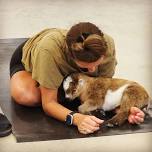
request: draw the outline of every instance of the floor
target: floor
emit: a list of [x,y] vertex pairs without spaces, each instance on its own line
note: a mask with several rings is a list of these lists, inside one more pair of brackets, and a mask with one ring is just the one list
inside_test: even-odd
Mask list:
[[[117,52],[118,65],[116,69],[115,77],[119,77],[137,81],[145,87],[152,97],[152,85],[151,81],[152,73],[151,51],[152,33],[152,0],[130,0],[126,1],[122,0],[114,0],[116,1],[108,0],[79,0],[75,1],[61,0],[32,0],[28,1],[20,0],[0,0],[0,39],[9,38],[17,38],[28,37],[45,28],[51,27],[70,28],[72,25],[81,21],[88,21],[94,23],[106,33],[110,35],[114,38]],[[27,152],[36,151],[67,152],[86,151],[90,152],[107,151],[113,151],[136,152],[134,151],[143,152],[148,152],[152,151],[151,141],[152,137],[152,133],[139,133],[137,134],[120,135],[114,136],[109,136],[93,138],[66,140],[49,141],[26,143],[17,143],[13,135],[7,136],[9,137],[0,138],[0,152]]]

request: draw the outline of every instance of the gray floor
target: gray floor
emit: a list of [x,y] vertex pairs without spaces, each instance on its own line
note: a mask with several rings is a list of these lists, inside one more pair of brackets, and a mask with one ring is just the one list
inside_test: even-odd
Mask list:
[[[109,34],[114,38],[116,46],[118,63],[116,71],[115,77],[119,77],[137,81],[143,85],[149,92],[152,97],[152,84],[151,80],[152,74],[152,64],[151,59],[152,55],[151,51],[152,47],[151,45],[152,39],[152,0],[114,0],[116,1],[108,0],[61,0],[32,0],[28,1],[22,0],[0,0],[0,38],[15,38],[28,37],[45,28],[51,27],[70,28],[70,26],[81,21],[89,21],[94,23],[102,29],[105,33]],[[86,151],[90,152],[107,151],[128,151],[135,152],[133,151],[144,152],[152,151],[151,141],[152,137],[152,133],[144,133],[142,134],[134,134],[117,136],[113,136],[84,139],[65,140],[40,142],[24,143],[17,144],[13,135],[7,136],[9,137],[0,138],[0,152],[25,152],[36,151],[67,152]]]

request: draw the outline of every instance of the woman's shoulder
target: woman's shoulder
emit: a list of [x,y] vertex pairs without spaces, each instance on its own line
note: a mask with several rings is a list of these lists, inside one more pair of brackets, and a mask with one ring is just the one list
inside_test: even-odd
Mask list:
[[61,47],[62,47],[62,46],[65,42],[65,41],[67,30],[55,28],[51,29],[49,29],[49,31],[44,35],[43,35],[38,43],[39,46],[44,47],[46,46],[49,47],[51,43],[52,47],[53,45],[53,44],[58,46]]
[[54,28],[50,28],[52,29],[49,29],[48,33],[43,37],[45,38],[58,39],[64,39],[66,37],[67,31],[66,29]]

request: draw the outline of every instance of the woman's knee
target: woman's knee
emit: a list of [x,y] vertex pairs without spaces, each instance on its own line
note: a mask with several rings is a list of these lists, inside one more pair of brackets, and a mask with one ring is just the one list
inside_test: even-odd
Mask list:
[[20,91],[22,90],[18,91],[16,89],[16,93],[12,94],[11,95],[15,101],[16,103],[26,106],[39,106],[41,103],[41,99],[40,95],[38,91],[34,93],[32,90],[31,93],[28,89],[28,91]]
[[23,76],[21,79],[19,75],[19,74],[15,76],[11,79],[11,95],[15,101],[19,104],[27,106],[37,106],[41,104],[41,100],[40,89],[34,84],[36,84],[34,80],[30,79],[30,77],[26,78],[27,77],[25,73],[25,77],[23,80]]

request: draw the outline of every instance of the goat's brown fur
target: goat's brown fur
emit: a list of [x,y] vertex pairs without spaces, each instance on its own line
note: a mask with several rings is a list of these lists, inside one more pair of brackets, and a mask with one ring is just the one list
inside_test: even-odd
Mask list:
[[[150,98],[148,94],[144,88],[142,86],[135,82],[127,80],[122,79],[108,78],[99,77],[97,78],[89,77],[85,75],[81,74],[72,74],[71,77],[75,83],[71,88],[75,90],[75,97],[80,97],[80,98],[82,102],[80,106],[79,107],[79,112],[82,113],[89,113],[89,112],[97,109],[102,107],[105,101],[105,97],[107,92],[109,89],[113,91],[114,91],[127,84],[129,85],[124,89],[121,100],[120,104],[120,108],[116,115],[106,122],[111,126],[115,125],[119,125],[123,124],[125,120],[127,120],[128,117],[130,112],[131,107],[137,107],[141,109],[146,106],[147,106],[150,100]],[[80,79],[85,81],[83,85],[81,87],[78,83]]]

